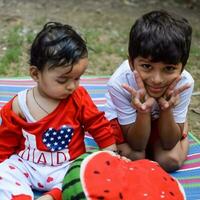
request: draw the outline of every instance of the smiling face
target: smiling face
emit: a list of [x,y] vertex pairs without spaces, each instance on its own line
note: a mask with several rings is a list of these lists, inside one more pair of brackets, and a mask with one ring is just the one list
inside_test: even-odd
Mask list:
[[77,63],[73,66],[72,71],[70,65],[69,67],[63,66],[50,69],[47,67],[42,71],[40,71],[36,69],[34,69],[38,71],[34,72],[38,75],[34,78],[38,85],[38,89],[41,95],[45,97],[47,97],[58,100],[64,99],[71,95],[79,85],[79,81],[81,76],[85,71],[87,67],[88,63],[88,59],[86,58],[82,58],[84,59],[80,59],[78,63]]
[[142,79],[148,94],[152,97],[157,98],[161,97],[165,92],[169,86],[174,80],[180,76],[182,69],[182,65],[181,63],[175,64],[167,64],[160,62],[153,62],[149,59],[144,58],[140,57],[136,57],[138,58],[135,58],[133,64],[130,65],[132,65],[132,69],[137,71]]

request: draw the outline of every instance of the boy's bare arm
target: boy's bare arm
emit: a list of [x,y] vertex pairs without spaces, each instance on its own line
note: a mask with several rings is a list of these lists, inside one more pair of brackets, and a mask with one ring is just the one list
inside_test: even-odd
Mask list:
[[136,119],[135,123],[134,123],[127,125],[123,125],[122,128],[124,135],[126,140],[133,150],[138,151],[144,151],[148,142],[151,130],[151,118],[150,113],[138,113]]
[[180,88],[175,88],[180,79],[180,77],[179,77],[173,81],[165,93],[162,97],[158,99],[158,102],[160,106],[160,117],[158,121],[158,125],[161,142],[163,146],[164,149],[172,149],[177,143],[181,138],[183,133],[184,123],[180,124],[176,123],[174,119],[172,110],[175,106],[179,104],[180,100],[180,93],[187,89],[192,85],[188,84],[185,84],[179,87]]
[[165,110],[161,110],[160,114],[160,118],[158,119],[158,123],[159,135],[161,140],[161,144],[162,144],[164,149],[172,149],[177,143],[181,138],[182,136],[183,128],[184,124],[177,124],[174,119],[173,115],[172,110],[173,109],[169,108]]
[[136,121],[133,123],[128,125],[122,126],[122,129],[126,139],[129,144],[133,150],[138,151],[144,151],[148,142],[151,131],[151,109],[155,101],[156,100],[148,95],[143,82],[140,76],[137,71],[134,71],[135,78],[138,86],[138,90],[135,89],[126,84],[123,84],[123,88],[125,89],[131,94],[132,98],[132,103],[131,101],[132,107],[136,109]]

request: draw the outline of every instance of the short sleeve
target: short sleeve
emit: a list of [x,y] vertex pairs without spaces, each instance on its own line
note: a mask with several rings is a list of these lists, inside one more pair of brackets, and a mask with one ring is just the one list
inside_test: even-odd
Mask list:
[[176,122],[177,123],[184,123],[186,120],[186,118],[189,106],[191,99],[192,94],[194,86],[194,81],[192,77],[188,72],[184,70],[183,73],[181,81],[177,84],[177,88],[185,84],[190,84],[190,88],[189,88],[181,93],[180,96],[180,101],[178,105],[173,109],[173,115]]

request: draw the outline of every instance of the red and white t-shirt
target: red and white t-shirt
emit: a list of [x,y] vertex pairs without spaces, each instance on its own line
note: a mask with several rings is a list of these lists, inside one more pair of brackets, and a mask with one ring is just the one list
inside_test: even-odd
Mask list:
[[32,123],[28,122],[21,118],[12,111],[12,105],[13,99],[4,106],[1,111],[1,116],[2,120],[0,128],[0,162],[1,162],[13,154],[18,154],[23,159],[36,163],[47,164],[45,165],[55,166],[74,159],[85,152],[84,136],[86,131],[90,133],[101,149],[104,148],[115,143],[115,142],[109,122],[104,116],[104,112],[100,112],[85,89],[82,87],[78,87],[72,95],[66,99],[62,100],[55,110],[47,116],[38,121]]

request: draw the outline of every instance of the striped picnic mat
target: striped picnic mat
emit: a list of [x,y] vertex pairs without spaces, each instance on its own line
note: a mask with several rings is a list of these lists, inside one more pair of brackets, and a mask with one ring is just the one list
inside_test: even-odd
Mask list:
[[[185,190],[186,194],[187,200],[200,200],[200,142],[191,132],[189,135],[190,147],[187,159],[181,169],[171,174],[173,176],[177,178],[183,186]],[[32,87],[35,83],[29,78],[0,78],[0,108],[19,91]],[[100,110],[105,111],[105,94],[107,90],[106,85],[108,78],[106,77],[83,77],[81,80],[81,85],[85,87],[91,96],[93,100]],[[87,135],[86,138],[86,143],[88,148],[92,148],[96,145],[94,141],[91,137]],[[35,195],[38,196],[38,194]]]

